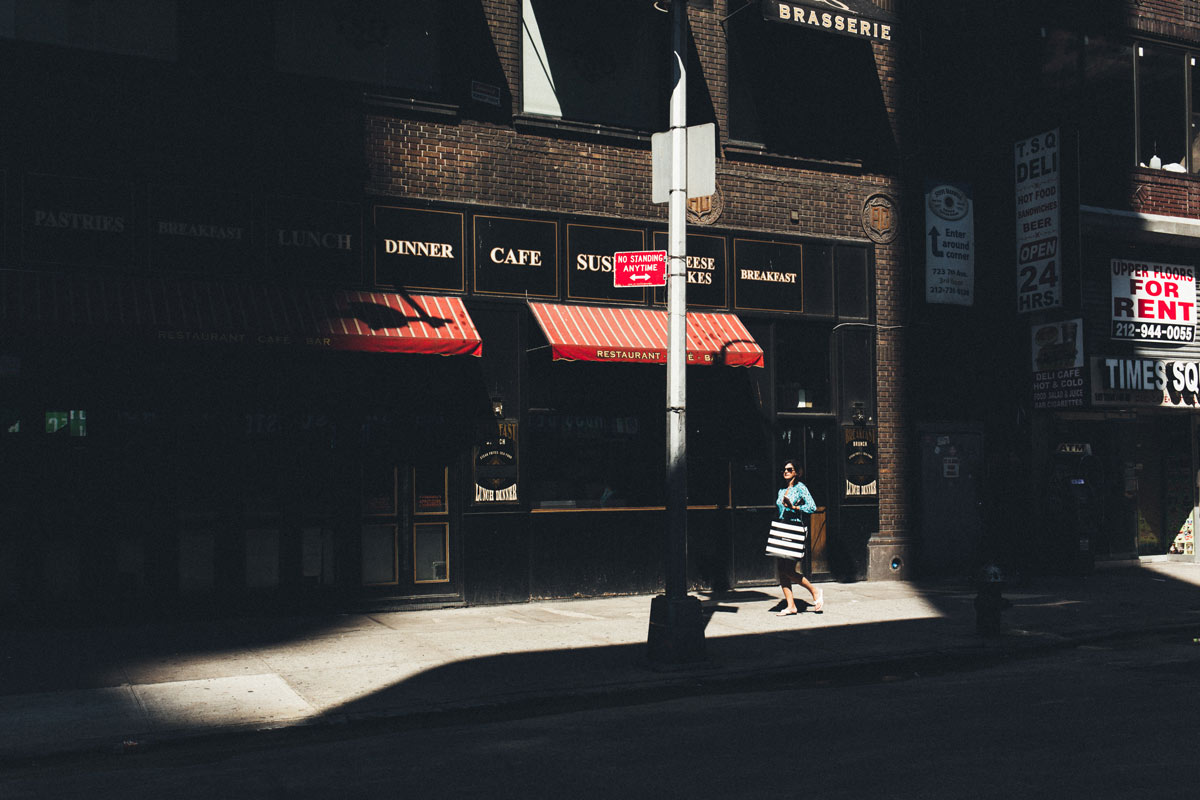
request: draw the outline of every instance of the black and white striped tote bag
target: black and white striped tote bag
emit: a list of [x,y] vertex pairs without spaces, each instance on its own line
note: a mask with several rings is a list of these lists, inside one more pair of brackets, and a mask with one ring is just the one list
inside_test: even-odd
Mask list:
[[807,522],[776,520],[771,521],[765,552],[767,556],[799,561],[804,558],[809,527]]

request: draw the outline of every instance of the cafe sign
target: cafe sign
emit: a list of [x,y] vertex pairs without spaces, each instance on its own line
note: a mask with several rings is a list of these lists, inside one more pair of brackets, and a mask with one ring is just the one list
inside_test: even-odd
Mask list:
[[473,219],[474,263],[474,289],[481,294],[556,298],[559,293],[558,274],[558,223],[551,221],[525,219],[496,215],[476,215]]

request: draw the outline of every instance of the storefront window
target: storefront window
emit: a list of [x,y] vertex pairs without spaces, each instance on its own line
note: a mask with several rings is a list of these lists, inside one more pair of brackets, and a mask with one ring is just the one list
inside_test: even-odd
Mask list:
[[525,455],[521,464],[533,508],[604,508],[661,506],[664,502],[665,371],[654,366],[551,362],[547,352],[531,360],[533,396],[525,436]]
[[830,331],[828,326],[791,325],[780,322],[776,328],[774,359],[775,367],[777,412],[807,413],[831,411],[830,366]]
[[729,138],[765,148],[769,152],[836,161],[882,161],[895,151],[870,42],[765,21],[753,12],[734,16],[729,21]]

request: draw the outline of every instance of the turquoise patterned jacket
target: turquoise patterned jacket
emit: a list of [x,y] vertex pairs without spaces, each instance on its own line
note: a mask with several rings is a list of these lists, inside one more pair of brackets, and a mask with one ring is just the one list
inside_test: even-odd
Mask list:
[[[793,519],[798,519],[800,512],[811,514],[816,510],[816,504],[809,491],[803,483],[797,482],[797,484],[789,488],[781,489],[778,494],[776,504],[778,512],[778,518],[782,520]],[[792,509],[784,506],[783,502],[785,494],[796,508]]]

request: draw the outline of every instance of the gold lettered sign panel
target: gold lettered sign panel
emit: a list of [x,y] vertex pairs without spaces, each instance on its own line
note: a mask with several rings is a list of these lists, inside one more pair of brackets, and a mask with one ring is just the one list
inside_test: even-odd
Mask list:
[[[703,308],[727,308],[727,275],[728,271],[727,242],[724,237],[704,234],[687,234],[686,241],[687,306]],[[654,250],[668,250],[668,234],[664,231],[656,231],[653,235]],[[666,288],[656,288],[654,302],[661,304],[666,302]]]
[[362,282],[362,208],[356,203],[273,196],[266,200],[266,261],[268,273],[275,278],[332,284],[341,287],[359,286]]
[[377,286],[400,289],[460,291],[465,289],[464,252],[464,214],[459,212],[378,205],[374,209],[374,279]]
[[473,219],[474,243],[474,288],[477,293],[484,294],[557,298],[559,293],[558,274],[558,223],[499,216],[476,215]]
[[803,284],[804,252],[801,244],[754,239],[733,239],[734,263],[734,304],[737,309],[804,312]]
[[150,185],[147,194],[148,223],[147,234],[150,268],[160,272],[178,272],[201,275],[205,277],[246,277],[252,269],[251,257],[254,233],[252,204],[249,195],[221,192],[203,188],[165,185]]
[[574,224],[567,224],[567,284],[569,300],[600,300],[635,303],[643,303],[646,298],[646,290],[642,288],[616,288],[614,284],[614,255],[618,252],[632,252],[645,250],[646,233],[640,229]]
[[27,173],[23,183],[22,210],[22,256],[26,262],[40,264],[128,268],[134,264],[133,188],[129,183]]

